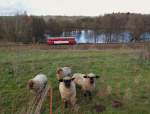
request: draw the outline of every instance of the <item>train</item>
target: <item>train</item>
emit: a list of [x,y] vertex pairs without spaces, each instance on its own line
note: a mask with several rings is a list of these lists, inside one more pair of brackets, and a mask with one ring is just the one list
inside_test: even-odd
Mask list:
[[60,44],[67,45],[73,45],[77,44],[76,39],[75,41],[75,37],[48,37],[47,40],[47,44],[50,45],[62,45]]

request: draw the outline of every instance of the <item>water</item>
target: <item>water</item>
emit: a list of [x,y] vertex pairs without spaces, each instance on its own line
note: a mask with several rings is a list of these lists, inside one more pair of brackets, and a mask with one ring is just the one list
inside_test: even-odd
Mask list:
[[[77,44],[78,43],[126,43],[130,42],[132,38],[132,34],[129,32],[122,32],[109,34],[103,33],[99,33],[92,30],[83,30],[79,31],[65,32],[63,32],[62,36],[72,36],[76,37]],[[150,33],[143,33],[141,36],[141,37],[143,40],[143,41],[147,40],[146,41],[150,40]]]

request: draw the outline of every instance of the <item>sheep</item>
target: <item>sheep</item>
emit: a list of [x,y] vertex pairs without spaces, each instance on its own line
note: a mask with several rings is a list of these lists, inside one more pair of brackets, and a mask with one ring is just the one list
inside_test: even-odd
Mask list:
[[70,67],[61,67],[63,68],[58,68],[56,72],[56,76],[58,80],[63,79],[63,77],[67,76],[71,76],[71,72],[72,72]]
[[73,73],[73,78],[75,78],[74,81],[76,85],[80,86],[83,92],[85,97],[87,96],[91,97],[92,96],[92,92],[95,88],[95,82],[96,80],[95,79],[100,77],[98,75],[97,77],[94,73],[90,73],[86,75],[87,74],[76,73],[74,75]]
[[37,75],[33,78],[28,81],[28,86],[31,91],[32,92],[38,95],[39,94],[40,94],[45,87],[48,81],[47,77],[45,77],[47,76],[43,74],[39,74]]
[[73,108],[75,106],[76,102],[76,88],[75,84],[73,80],[75,79],[73,78],[68,76],[67,78],[67,76],[65,77],[64,78],[59,80],[59,89],[61,97],[62,100],[65,105],[65,108],[69,107],[68,106],[68,104],[71,104]]

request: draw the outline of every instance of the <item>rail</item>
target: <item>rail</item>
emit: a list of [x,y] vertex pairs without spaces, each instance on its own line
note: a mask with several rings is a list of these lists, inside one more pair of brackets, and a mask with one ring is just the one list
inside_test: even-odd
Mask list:
[[47,49],[45,50],[52,49],[78,49],[76,50],[80,49],[78,50],[82,49],[80,50],[93,49],[111,49],[126,48],[131,48],[135,49],[140,48],[144,48],[144,46],[148,44],[149,46],[150,44],[150,42],[137,42],[133,43],[107,43],[93,44],[88,43],[86,44],[67,45],[56,45],[40,44],[0,44],[0,48],[14,48],[18,47],[22,49],[23,48],[27,48],[42,49]]

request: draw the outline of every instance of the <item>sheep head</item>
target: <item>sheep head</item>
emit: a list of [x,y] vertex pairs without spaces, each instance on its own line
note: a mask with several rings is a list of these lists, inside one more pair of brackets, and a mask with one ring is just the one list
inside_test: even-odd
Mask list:
[[70,88],[71,84],[71,83],[75,78],[68,77],[64,77],[64,78],[59,80],[59,82],[63,82],[66,88]]
[[32,79],[28,81],[28,85],[29,89],[33,89],[34,83]]
[[56,72],[56,75],[58,80],[63,78],[63,70],[60,68],[58,68]]
[[88,80],[89,80],[90,84],[94,84],[95,83],[95,79],[100,77],[92,73],[90,73],[84,76],[83,77]]

